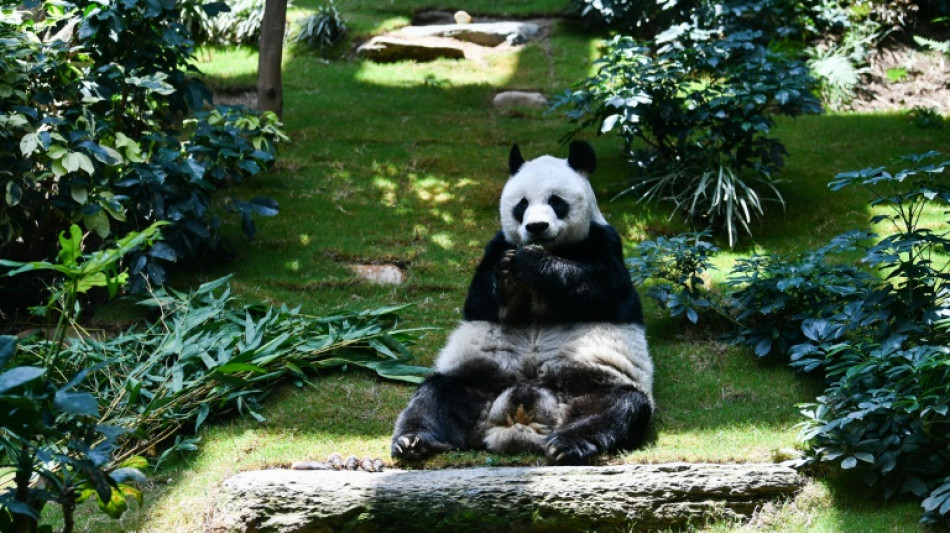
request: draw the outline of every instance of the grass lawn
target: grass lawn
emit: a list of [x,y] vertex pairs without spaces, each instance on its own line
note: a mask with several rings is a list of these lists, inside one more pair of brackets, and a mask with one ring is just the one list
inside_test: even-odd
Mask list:
[[[241,197],[271,196],[281,203],[278,217],[257,220],[257,239],[249,243],[230,229],[238,250],[237,261],[187,276],[205,281],[234,271],[234,288],[248,299],[300,305],[309,313],[412,304],[403,314],[405,327],[427,328],[414,349],[423,364],[430,364],[459,318],[465,290],[485,243],[498,228],[497,201],[506,177],[508,149],[516,141],[528,159],[546,153],[567,155],[557,140],[570,128],[563,116],[536,111],[498,112],[489,103],[500,89],[532,89],[555,95],[587,75],[596,50],[596,38],[558,22],[550,38],[485,60],[381,65],[354,60],[328,61],[310,53],[288,53],[284,67],[285,125],[293,141],[282,149],[276,170],[232,193]],[[92,530],[199,531],[208,501],[224,478],[240,471],[326,457],[331,452],[389,458],[389,436],[396,417],[414,388],[355,371],[322,376],[315,388],[280,388],[268,399],[265,424],[242,418],[221,420],[202,430],[200,450],[160,471],[142,509],[133,510],[117,524],[97,515],[85,518]],[[717,332],[688,330],[646,301],[648,334],[657,370],[655,389],[659,409],[655,442],[640,450],[605,460],[630,463],[672,461],[751,462],[785,459],[796,445],[797,403],[810,401],[822,390],[818,381],[794,374],[780,361],[758,360],[751,352],[717,341]],[[796,252],[821,245],[838,232],[865,225],[870,214],[865,197],[827,191],[825,184],[838,172],[884,164],[896,155],[950,147],[950,128],[923,131],[901,115],[828,115],[780,121],[776,131],[791,153],[781,177],[788,210],[773,209],[752,238],[722,256],[722,269],[737,257],[759,251]],[[851,480],[820,480],[784,507],[768,510],[747,529],[765,531],[916,531],[919,509],[915,503],[882,503],[877,495]],[[627,253],[643,239],[686,229],[665,207],[638,204],[629,198],[609,201],[624,186],[626,171],[619,138],[590,136],[602,163],[592,179],[605,215],[626,239]],[[349,0],[338,5],[358,37],[408,22],[415,8],[444,3],[419,0]],[[244,49],[204,51],[199,66],[218,88],[253,88],[257,53]],[[408,281],[399,287],[381,287],[354,280],[347,262],[397,261],[407,266]],[[567,0],[480,1],[464,3],[472,13],[558,14]],[[432,460],[427,467],[543,463],[543,458],[494,456],[482,453],[449,453]],[[293,17],[319,5],[319,0],[295,0]],[[733,531],[734,524],[713,524],[712,531]]]

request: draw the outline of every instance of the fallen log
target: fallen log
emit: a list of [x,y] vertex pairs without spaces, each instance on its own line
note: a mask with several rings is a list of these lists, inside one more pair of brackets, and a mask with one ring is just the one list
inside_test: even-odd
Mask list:
[[429,532],[452,531],[561,531],[608,530],[639,531],[682,527],[716,518],[747,518],[765,501],[792,495],[803,485],[803,478],[789,467],[773,464],[674,464],[591,467],[482,468],[418,471],[390,470],[382,472],[267,470],[241,473],[225,481],[205,525],[208,533],[278,532],[283,533],[419,531]]

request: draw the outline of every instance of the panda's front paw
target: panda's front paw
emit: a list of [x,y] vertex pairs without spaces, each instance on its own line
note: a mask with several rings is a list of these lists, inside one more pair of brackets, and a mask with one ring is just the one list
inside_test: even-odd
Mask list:
[[599,446],[590,440],[579,436],[573,436],[558,432],[547,438],[547,455],[555,462],[559,464],[570,465],[577,465],[588,464],[592,458],[602,452]]
[[409,460],[419,460],[439,452],[446,451],[453,447],[449,444],[438,441],[430,435],[423,433],[417,434],[409,433],[393,438],[391,449],[391,454],[394,459]]
[[545,270],[544,262],[549,258],[550,254],[540,246],[531,245],[518,248],[511,259],[511,269],[521,282],[530,282],[533,278],[533,274],[538,273]]
[[515,269],[514,258],[517,252],[516,248],[506,251],[499,262],[498,269],[498,278],[505,292],[512,292],[517,284],[515,277]]

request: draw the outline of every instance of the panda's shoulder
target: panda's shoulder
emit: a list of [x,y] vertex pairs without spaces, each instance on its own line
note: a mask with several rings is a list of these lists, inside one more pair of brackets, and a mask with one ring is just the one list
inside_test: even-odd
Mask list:
[[606,248],[614,251],[622,249],[620,234],[611,225],[598,223],[593,220],[590,224],[590,228],[586,242],[588,246],[598,249],[602,249]]

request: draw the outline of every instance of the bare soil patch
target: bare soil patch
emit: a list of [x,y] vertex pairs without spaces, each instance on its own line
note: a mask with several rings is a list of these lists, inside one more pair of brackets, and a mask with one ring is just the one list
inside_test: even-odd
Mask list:
[[897,44],[878,51],[870,60],[870,72],[864,75],[864,81],[856,96],[847,109],[865,112],[894,112],[912,109],[916,107],[932,108],[945,117],[950,115],[950,59],[946,55],[935,52],[918,50],[907,44]]

